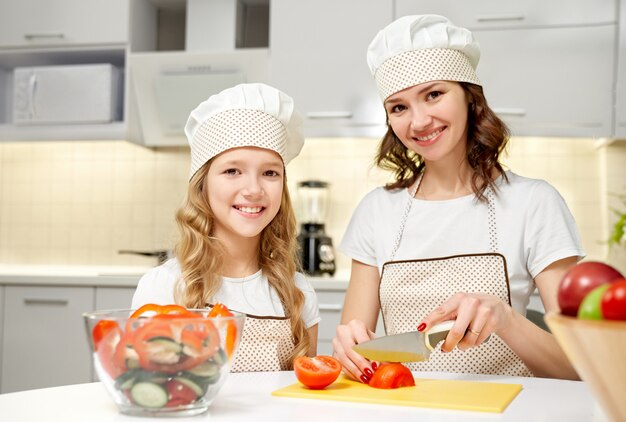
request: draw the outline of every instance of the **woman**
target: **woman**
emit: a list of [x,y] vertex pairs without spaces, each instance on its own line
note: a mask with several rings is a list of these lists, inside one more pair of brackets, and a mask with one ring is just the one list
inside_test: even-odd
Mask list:
[[414,370],[504,374],[577,379],[576,373],[551,334],[538,328],[524,317],[530,295],[537,286],[546,310],[557,310],[556,292],[561,276],[584,255],[572,215],[558,192],[544,181],[529,179],[503,170],[498,158],[508,139],[507,126],[490,110],[475,72],[481,52],[471,33],[440,16],[424,15],[402,17],[379,32],[368,48],[368,63],[376,81],[388,119],[388,130],[380,145],[376,161],[380,168],[392,170],[396,181],[370,192],[358,205],[339,249],[352,258],[352,270],[340,326],[333,342],[334,352],[349,376],[367,383],[378,365],[353,352],[352,345],[372,339],[379,310],[383,316],[387,334],[428,329],[440,321],[455,320],[452,330],[428,361],[408,364]]
[[140,280],[132,302],[133,309],[147,303],[167,304],[176,303],[189,308],[209,307],[220,301],[230,309],[247,314],[242,339],[232,371],[269,371],[290,369],[296,356],[316,354],[317,326],[320,319],[315,291],[304,276],[296,271],[296,222],[287,187],[285,165],[299,153],[304,142],[301,127],[302,119],[295,110],[292,99],[280,91],[263,84],[243,84],[225,90],[211,97],[192,111],[185,128],[191,149],[191,173],[186,198],[176,215],[180,236],[176,249],[176,258],[150,271]]

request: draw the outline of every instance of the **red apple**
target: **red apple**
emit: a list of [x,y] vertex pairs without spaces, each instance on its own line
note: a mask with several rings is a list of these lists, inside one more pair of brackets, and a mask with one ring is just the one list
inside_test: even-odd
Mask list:
[[571,268],[564,276],[560,283],[558,291],[558,303],[562,314],[572,316],[576,316],[581,302],[588,292],[600,285],[613,282],[615,280],[624,277],[614,268],[601,262],[588,261],[580,263]]

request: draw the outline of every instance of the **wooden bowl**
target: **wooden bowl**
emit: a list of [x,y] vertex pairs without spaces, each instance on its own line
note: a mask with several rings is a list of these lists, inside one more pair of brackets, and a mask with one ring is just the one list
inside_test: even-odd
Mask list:
[[626,421],[626,321],[601,321],[581,320],[556,313],[548,313],[545,317],[546,323],[583,381],[588,384],[594,396],[608,417],[613,421]]

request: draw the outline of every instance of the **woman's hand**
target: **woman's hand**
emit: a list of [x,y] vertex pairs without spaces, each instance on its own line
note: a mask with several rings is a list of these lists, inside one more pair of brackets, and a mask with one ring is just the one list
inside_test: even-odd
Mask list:
[[371,362],[351,349],[356,344],[367,341],[375,337],[374,333],[368,329],[365,323],[359,320],[352,320],[345,324],[339,325],[336,330],[336,335],[333,341],[333,356],[339,360],[342,364],[344,373],[349,377],[355,380],[360,380],[361,382],[368,383],[377,367],[377,362]]
[[478,346],[490,335],[507,329],[512,321],[514,311],[510,306],[495,296],[479,293],[456,293],[424,318],[418,329],[423,331],[442,321],[455,320],[454,324],[441,348],[445,352],[451,351],[456,347],[463,350]]

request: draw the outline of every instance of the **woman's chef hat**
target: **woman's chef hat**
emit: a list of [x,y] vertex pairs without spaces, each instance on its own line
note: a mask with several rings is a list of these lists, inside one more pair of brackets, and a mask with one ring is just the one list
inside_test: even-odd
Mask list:
[[250,146],[268,149],[278,153],[285,165],[299,154],[304,142],[302,130],[302,116],[295,110],[293,100],[281,91],[261,83],[236,85],[210,97],[199,105],[191,112],[185,127],[185,131],[191,150],[191,161],[190,178],[209,160],[222,152],[233,148]]
[[384,101],[391,95],[404,89],[423,83],[438,80],[465,82],[481,85],[475,72],[480,56],[480,47],[469,30],[456,26],[445,17],[436,15],[415,15],[401,17],[377,33],[368,48],[367,57],[368,64],[377,84],[380,95]]

